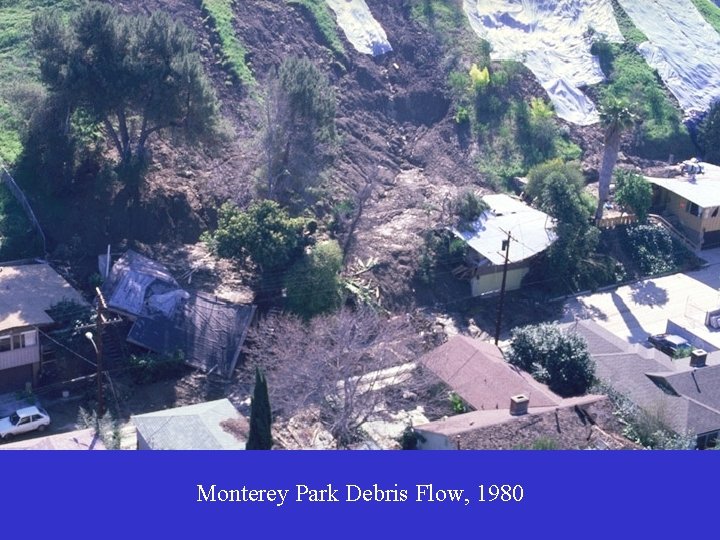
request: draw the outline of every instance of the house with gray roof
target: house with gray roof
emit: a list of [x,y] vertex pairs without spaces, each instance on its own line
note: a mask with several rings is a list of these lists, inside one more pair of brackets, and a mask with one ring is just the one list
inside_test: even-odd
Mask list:
[[707,353],[698,350],[693,358],[673,359],[655,349],[648,349],[639,344],[632,344],[625,342],[593,321],[585,320],[567,325],[568,330],[576,332],[585,338],[596,366],[596,376],[647,413],[657,418],[678,434],[686,434],[697,438],[698,447],[714,446],[720,433],[720,352]]
[[516,198],[504,194],[484,195],[483,200],[489,207],[467,231],[452,230],[454,235],[465,242],[470,249],[466,269],[462,274],[470,278],[472,296],[479,296],[500,291],[506,252],[505,247],[510,232],[510,240],[507,246],[508,268],[506,279],[506,290],[520,289],[524,276],[529,272],[530,263],[535,257],[549,248],[556,239],[555,222],[553,218]]
[[249,432],[248,422],[237,410],[227,398],[219,400],[132,416],[132,421],[137,431],[138,450],[244,450]]
[[205,293],[185,291],[177,282],[165,266],[129,249],[113,266],[108,278],[102,286],[109,310],[127,318],[133,322],[127,338],[128,342],[159,354],[170,356],[179,355],[186,364],[210,374],[214,374],[226,379],[231,378],[241,353],[242,347],[256,311],[256,306],[249,304],[235,304]]

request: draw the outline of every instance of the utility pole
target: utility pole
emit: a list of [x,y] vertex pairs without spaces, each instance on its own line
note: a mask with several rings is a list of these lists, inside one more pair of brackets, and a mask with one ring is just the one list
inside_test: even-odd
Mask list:
[[507,232],[507,239],[502,241],[502,248],[504,251],[504,258],[503,273],[500,294],[497,313],[496,322],[495,338],[494,342],[497,347],[501,329],[506,282],[509,254],[510,242],[512,238],[510,232]]
[[97,299],[98,297],[96,324],[96,331],[97,375],[98,410],[98,417],[102,417],[105,411],[104,402],[102,379],[103,340],[104,312],[107,308],[105,300],[99,287],[96,288]]

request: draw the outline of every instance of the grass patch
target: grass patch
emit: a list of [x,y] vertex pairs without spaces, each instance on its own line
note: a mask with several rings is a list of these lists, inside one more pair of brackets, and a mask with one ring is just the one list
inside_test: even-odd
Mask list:
[[720,9],[713,3],[709,0],[691,0],[706,21],[720,34]]
[[672,153],[676,159],[684,159],[695,154],[696,150],[686,127],[682,122],[682,114],[667,92],[656,71],[648,65],[643,57],[636,49],[636,45],[647,40],[644,34],[638,30],[618,3],[614,0],[613,5],[620,29],[627,43],[623,44],[609,44],[609,55],[605,59],[610,70],[608,83],[603,92],[638,105],[644,119],[637,134],[634,152],[645,158],[665,160]]
[[300,6],[309,12],[318,31],[324,39],[328,47],[335,53],[340,56],[345,56],[345,48],[341,39],[338,33],[336,21],[332,11],[324,0],[287,0],[289,4],[293,5]]
[[234,17],[231,0],[202,0],[201,8],[207,16],[218,36],[224,57],[223,62],[223,67],[229,70],[244,85],[250,87],[254,85],[255,79],[246,61],[247,51],[236,33],[233,25]]
[[62,16],[67,16],[81,5],[80,0],[0,0],[0,157],[11,166],[22,152],[22,132],[28,120],[12,98],[12,89],[19,85],[38,81],[38,67],[34,57],[30,42],[31,34],[31,22],[34,14],[44,9],[57,9]]
[[411,3],[411,17],[422,25],[434,31],[442,37],[454,35],[459,30],[469,28],[468,22],[466,17],[462,10],[460,2],[441,0],[413,0]]

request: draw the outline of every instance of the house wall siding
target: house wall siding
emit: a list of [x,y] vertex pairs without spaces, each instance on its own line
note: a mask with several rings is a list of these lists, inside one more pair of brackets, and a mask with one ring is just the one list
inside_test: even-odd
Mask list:
[[[477,296],[500,290],[502,283],[502,267],[497,272],[476,277],[471,280],[471,288],[473,296]],[[529,272],[529,268],[525,267],[523,268],[517,268],[508,270],[507,275],[506,290],[510,291],[520,289],[524,276]]]
[[686,211],[688,201],[678,195],[671,192],[665,191],[667,203],[667,210],[676,215],[682,225],[689,232],[691,231],[695,233],[698,240],[703,231],[707,232],[720,231],[720,209],[716,216],[712,217],[717,207],[712,207],[704,208],[701,216],[695,216]]
[[39,363],[40,359],[40,349],[38,345],[26,347],[0,353],[0,370],[9,369],[16,367],[33,364],[34,363]]

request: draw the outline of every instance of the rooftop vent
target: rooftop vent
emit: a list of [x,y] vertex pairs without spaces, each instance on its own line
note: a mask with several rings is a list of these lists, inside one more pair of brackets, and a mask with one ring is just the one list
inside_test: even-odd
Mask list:
[[523,415],[528,413],[529,401],[529,397],[523,394],[511,396],[510,413],[511,415],[518,416]]
[[692,349],[690,357],[690,366],[695,368],[706,367],[707,353],[704,349]]

